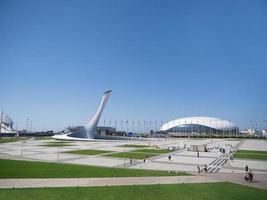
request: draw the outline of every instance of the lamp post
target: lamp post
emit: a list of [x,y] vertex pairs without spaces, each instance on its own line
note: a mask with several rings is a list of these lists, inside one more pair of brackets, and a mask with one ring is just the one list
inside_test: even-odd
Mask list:
[[255,122],[256,128],[256,133],[258,137],[259,140],[259,138],[258,125],[258,120],[257,118]]
[[1,112],[0,125],[0,132],[1,134],[2,124],[3,112],[2,110]]
[[127,133],[128,135],[128,120],[126,120]]
[[26,131],[28,131],[29,119],[27,117],[26,127]]
[[59,162],[59,147],[57,147],[57,162]]
[[211,125],[211,119],[210,122],[210,139],[211,137],[211,128],[212,130]]
[[225,138],[225,133],[223,125],[223,120],[221,120],[221,126],[223,134],[223,138]]
[[125,149],[126,145],[124,145],[124,152],[123,150],[124,154],[124,157],[123,155],[124,159],[124,169],[126,164],[125,158],[126,160],[125,155],[126,157],[125,153]]
[[24,141],[22,139],[21,146],[21,157],[23,157],[23,145]]
[[32,132],[32,119],[30,122],[30,132]]

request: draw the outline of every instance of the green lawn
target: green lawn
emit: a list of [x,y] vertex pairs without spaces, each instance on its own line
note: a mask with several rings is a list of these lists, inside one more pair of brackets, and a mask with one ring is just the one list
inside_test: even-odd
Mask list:
[[234,158],[239,158],[250,159],[263,160],[267,160],[267,151],[261,151],[245,150],[239,150],[234,154]]
[[19,138],[13,137],[15,138],[0,138],[0,145],[2,143],[15,142],[20,140],[24,140],[26,138]]
[[48,142],[44,142],[43,144],[39,145],[40,146],[55,147],[61,147],[68,146],[72,146],[74,145],[70,142],[64,141],[56,142],[58,141],[52,141]]
[[80,187],[58,188],[38,188],[16,189],[0,189],[0,199],[6,199],[35,200],[35,199],[42,200],[50,199],[57,200],[65,199],[63,200],[86,200],[91,199],[96,200],[100,199],[111,200],[228,200],[232,199],[237,200],[260,200],[267,199],[267,191],[265,190],[247,187],[231,183],[204,183],[200,184],[183,184],[161,185],[151,185],[129,186],[115,186],[93,187]]
[[152,153],[163,154],[172,152],[172,150],[164,149],[137,149],[139,150],[135,150],[131,152],[137,152]]
[[131,159],[129,158],[138,159],[144,159],[145,157],[148,158],[159,155],[161,154],[153,153],[137,152],[118,152],[120,153],[116,153],[105,155],[106,156],[111,157],[124,158]]
[[166,171],[154,170],[147,170],[129,169],[117,168],[103,167],[91,166],[68,164],[53,163],[41,162],[25,161],[13,160],[8,160],[0,159],[0,178],[67,178],[98,177],[128,177],[151,176],[163,176],[186,175],[190,175],[184,172],[174,173],[175,172],[170,173]]
[[107,153],[112,152],[112,151],[97,150],[93,150],[87,149],[89,150],[76,150],[63,152],[66,153],[76,154],[89,155],[95,155]]
[[148,158],[160,155],[161,154],[170,153],[171,151],[172,150],[164,149],[148,149],[144,148],[146,149],[139,149],[132,151],[126,152],[122,152],[116,153],[105,155],[106,156],[113,157],[124,158],[131,159],[129,158],[138,159],[144,159],[145,157]]
[[38,140],[52,140],[53,138],[49,136],[44,136],[46,137],[36,137],[33,139]]
[[144,148],[149,147],[149,145],[145,145],[131,144],[124,144],[126,145],[122,145],[118,147],[127,147],[140,148]]

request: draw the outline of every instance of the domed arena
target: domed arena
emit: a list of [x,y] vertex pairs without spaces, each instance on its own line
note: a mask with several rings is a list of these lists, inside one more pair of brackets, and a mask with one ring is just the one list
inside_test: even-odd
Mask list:
[[181,118],[169,121],[167,123],[163,124],[160,130],[171,134],[175,136],[184,136],[197,135],[218,136],[235,136],[239,134],[239,130],[237,126],[228,120],[218,119],[220,118],[206,117],[188,117],[186,118]]

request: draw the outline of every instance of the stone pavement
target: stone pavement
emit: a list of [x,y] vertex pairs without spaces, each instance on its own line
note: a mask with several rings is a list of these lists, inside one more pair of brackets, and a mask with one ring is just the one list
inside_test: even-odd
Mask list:
[[54,187],[82,187],[105,186],[132,185],[143,185],[166,184],[172,184],[195,183],[201,183],[224,182],[231,182],[236,184],[240,184],[246,186],[258,188],[267,190],[267,175],[255,175],[253,182],[245,182],[243,174],[216,173],[201,173],[200,175],[190,176],[178,176],[156,177],[131,177],[109,178],[58,178],[18,179],[0,179],[0,188],[31,188]]
[[[266,141],[256,140],[243,140],[241,146],[239,146],[241,140],[221,139],[201,139],[197,140],[182,138],[184,139],[161,139],[152,139],[149,141],[101,141],[83,142],[75,141],[69,142],[73,146],[51,147],[43,146],[45,143],[54,140],[35,140],[29,139],[24,142],[20,141],[11,143],[5,143],[0,145],[0,158],[52,162],[76,164],[112,167],[147,169],[179,171],[184,171],[193,173],[197,172],[197,165],[202,168],[207,164],[209,173],[242,173],[246,164],[250,167],[255,174],[267,174],[267,162],[260,160],[245,160],[235,159],[226,164],[225,161],[229,158],[230,154],[227,152],[223,154],[219,152],[218,147],[230,148],[228,146],[237,146],[241,149],[245,148],[267,150],[267,145]],[[123,147],[126,144],[151,145],[155,145],[161,148],[166,148],[181,147],[176,151],[171,153],[172,157],[170,162],[168,158],[168,154],[165,154],[147,159],[146,163],[143,163],[142,160],[138,160],[134,159],[132,166],[130,163],[130,159],[108,157],[104,154],[98,155],[80,155],[65,153],[66,151],[87,149],[98,150],[104,150],[111,151],[111,153],[120,152],[125,152],[138,149],[138,148]],[[189,146],[192,144],[207,144],[213,150],[210,152],[200,152],[200,157],[197,157],[196,152],[188,151],[181,149],[184,145]]]
[[[229,151],[224,154],[219,152],[218,147],[223,147],[227,149],[229,146],[238,147],[235,149],[267,150],[267,142],[260,140],[244,140],[240,144],[240,140],[214,139],[203,139],[199,140],[185,139],[159,139],[148,141],[105,141],[83,142],[70,142],[74,146],[56,147],[47,147],[42,145],[51,140],[31,140],[31,139],[22,144],[22,141],[2,144],[0,146],[0,158],[5,159],[27,160],[47,162],[52,162],[115,167],[127,168],[164,170],[173,171],[183,171],[192,173],[196,173],[198,164],[202,168],[205,164],[209,167],[208,174],[201,173],[201,176],[188,177],[144,177],[122,178],[73,179],[37,179],[0,179],[0,187],[52,187],[75,186],[94,186],[111,185],[146,184],[182,183],[215,181],[228,181],[244,185],[267,189],[267,161],[257,160],[235,159],[225,164],[225,160],[230,156]],[[162,148],[183,147],[184,145],[189,146],[192,144],[207,144],[213,150],[210,152],[200,152],[200,157],[197,157],[196,152],[188,151],[180,148],[176,151],[171,153],[172,157],[171,162],[168,158],[168,154],[164,154],[147,159],[146,163],[143,163],[142,160],[133,160],[133,164],[129,164],[129,159],[106,157],[104,154],[100,155],[78,155],[65,153],[65,151],[86,149],[101,150],[105,150],[115,152],[127,152],[138,148],[123,147],[125,144],[156,145]],[[255,180],[252,184],[243,181],[244,166],[247,164],[254,174]]]
[[31,188],[54,187],[82,187],[101,186],[105,186],[128,185],[142,185],[165,184],[171,184],[194,183],[200,183],[217,182],[221,182],[216,179],[202,176],[169,176],[165,177],[132,177],[110,178],[60,178],[38,179],[0,179],[0,188]]

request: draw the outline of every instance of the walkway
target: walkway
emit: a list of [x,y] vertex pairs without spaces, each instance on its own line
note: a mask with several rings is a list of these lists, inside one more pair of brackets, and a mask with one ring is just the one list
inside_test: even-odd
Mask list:
[[211,178],[200,176],[168,176],[166,177],[132,177],[110,178],[60,178],[38,179],[0,179],[0,188],[31,188],[54,187],[77,187],[104,186],[109,185],[107,186],[126,185],[142,185],[165,184],[171,184],[194,183],[200,183],[217,182],[221,182]]

